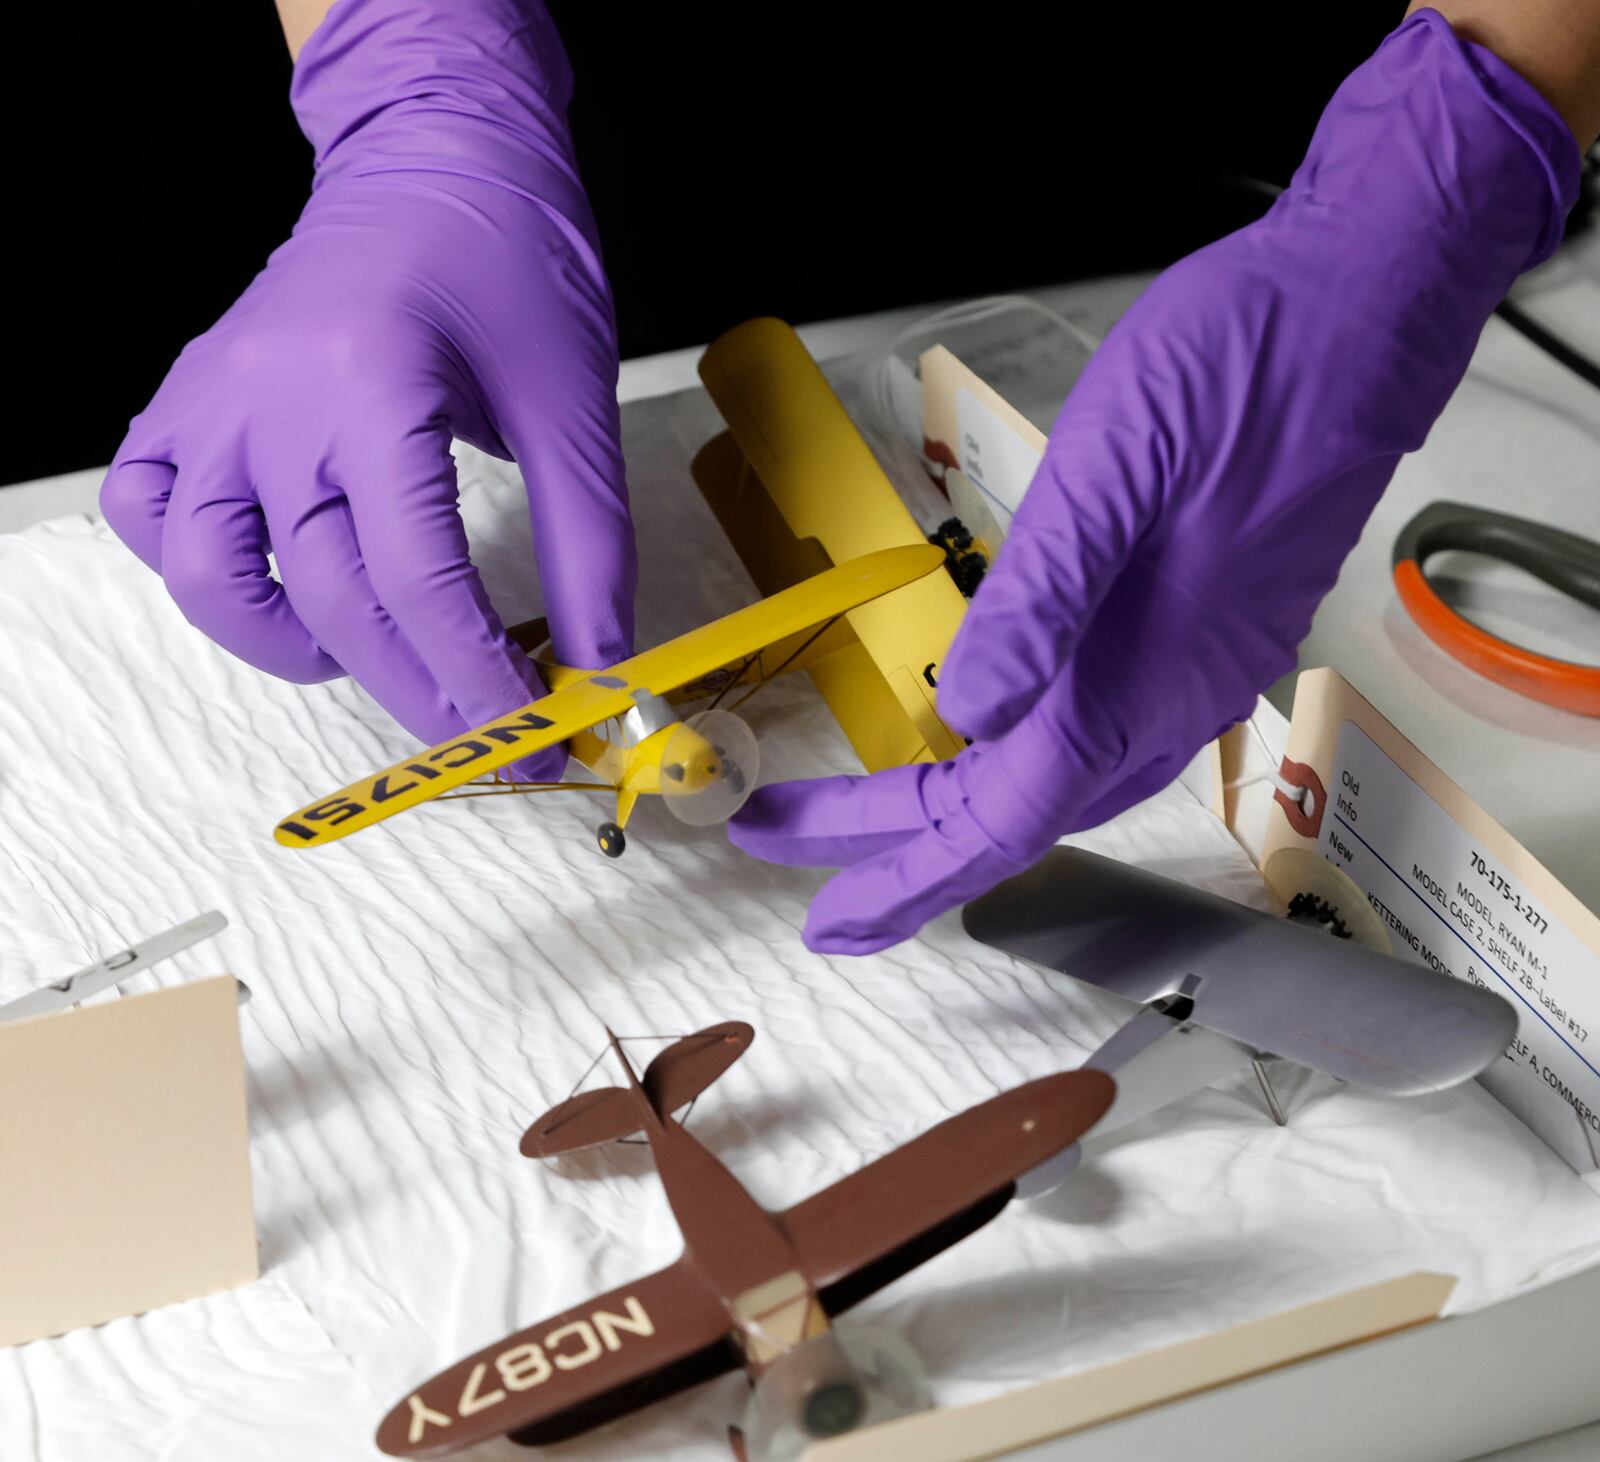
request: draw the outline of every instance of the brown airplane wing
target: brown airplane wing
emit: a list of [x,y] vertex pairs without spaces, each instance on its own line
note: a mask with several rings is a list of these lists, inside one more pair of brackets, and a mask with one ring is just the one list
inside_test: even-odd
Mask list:
[[838,1314],[996,1217],[1010,1199],[1016,1179],[1080,1138],[1109,1107],[1116,1087],[1102,1072],[1084,1070],[1045,1077],[999,1095],[956,1116],[778,1216],[789,1233],[807,1275],[829,1314]]
[[446,1455],[505,1433],[527,1445],[548,1445],[607,1422],[736,1367],[740,1362],[726,1310],[684,1259],[510,1336],[442,1371],[392,1408],[375,1436],[378,1449],[391,1456],[424,1458]]

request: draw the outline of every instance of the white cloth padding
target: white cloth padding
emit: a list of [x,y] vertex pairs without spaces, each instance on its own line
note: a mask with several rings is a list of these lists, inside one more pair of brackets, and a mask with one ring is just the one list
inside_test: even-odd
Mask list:
[[[270,837],[279,815],[407,752],[410,741],[350,683],[300,689],[256,673],[203,640],[104,525],[66,518],[0,540],[0,999],[214,906],[233,921],[222,938],[132,982],[136,989],[228,968],[256,992],[242,1013],[264,1278],[248,1288],[0,1354],[0,1457],[7,1462],[345,1462],[369,1455],[377,1420],[419,1380],[498,1336],[671,1260],[680,1243],[642,1148],[618,1148],[541,1167],[516,1154],[523,1125],[568,1092],[612,1025],[622,1033],[678,1033],[733,1016],[755,1023],[756,1044],[694,1111],[693,1128],[763,1203],[783,1207],[1001,1088],[1077,1063],[1117,1023],[1117,1002],[973,944],[950,916],[878,958],[829,960],[806,953],[797,933],[822,874],[764,866],[646,802],[620,862],[601,858],[592,836],[606,805],[585,796],[478,800],[421,809],[318,852],[288,852]],[[1600,1201],[1477,1085],[1423,1100],[1392,1101],[1279,1066],[1291,1126],[1274,1128],[1248,1079],[1138,1123],[1040,1207],[1018,1207],[862,1308],[912,1340],[942,1401],[972,1400],[1421,1266],[1461,1275],[1457,1304],[1476,1304],[1600,1255]],[[700,395],[631,404],[624,433],[644,561],[640,641],[661,640],[753,598],[749,583],[688,480],[687,459],[718,422]],[[1081,842],[1254,902],[1262,898],[1250,864],[1215,818],[1178,786]],[[730,1376],[563,1451],[584,1459],[721,1458],[743,1383]],[[513,470],[464,451],[465,509],[493,593],[508,621],[535,610],[525,511]],[[769,779],[851,769],[850,751],[808,684],[792,677],[750,703]],[[526,1455],[506,1442],[483,1458]]]

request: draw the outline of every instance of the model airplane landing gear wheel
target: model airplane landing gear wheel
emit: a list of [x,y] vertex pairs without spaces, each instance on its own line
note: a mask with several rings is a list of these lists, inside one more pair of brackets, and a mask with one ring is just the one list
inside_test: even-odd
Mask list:
[[802,1342],[775,1361],[755,1383],[740,1431],[749,1462],[795,1462],[813,1442],[926,1409],[931,1403],[925,1373],[915,1351],[901,1336],[884,1327],[850,1326]]
[[622,827],[613,822],[605,822],[597,830],[597,842],[600,850],[607,858],[616,859],[622,855],[626,846],[626,839]]

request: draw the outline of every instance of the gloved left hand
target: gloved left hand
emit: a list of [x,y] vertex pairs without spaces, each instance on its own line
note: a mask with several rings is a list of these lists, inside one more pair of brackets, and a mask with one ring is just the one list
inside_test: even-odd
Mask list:
[[[225,648],[268,673],[308,684],[348,672],[416,737],[439,743],[542,694],[533,664],[508,639],[469,557],[450,449],[452,435],[519,463],[527,485],[544,597],[557,658],[581,666],[609,665],[631,653],[636,562],[620,449],[613,312],[589,207],[577,175],[565,115],[572,78],[554,25],[538,0],[338,0],[298,56],[291,100],[317,155],[312,195],[291,235],[224,317],[187,346],[123,443],[101,492],[108,523],[163,579],[185,617]],[[567,754],[557,747],[521,770],[529,777],[559,776]]]

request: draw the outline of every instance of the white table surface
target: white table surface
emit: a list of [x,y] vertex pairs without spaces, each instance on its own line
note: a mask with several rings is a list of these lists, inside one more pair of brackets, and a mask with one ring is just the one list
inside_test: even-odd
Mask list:
[[[1517,770],[1520,758],[1600,749],[1600,725],[1528,705],[1501,703],[1495,688],[1471,684],[1475,678],[1411,639],[1395,615],[1387,585],[1387,555],[1395,524],[1416,509],[1410,501],[1442,495],[1428,459],[1432,438],[1410,470],[1402,473],[1318,618],[1300,656],[1302,667],[1331,663],[1340,666],[1352,634],[1362,635],[1362,662],[1352,678],[1387,710],[1396,697],[1406,702],[1396,717],[1405,730],[1515,830],[1571,808],[1557,786],[1538,796],[1539,783]],[[1600,396],[1524,345],[1498,323],[1490,324],[1480,356],[1492,354],[1493,365],[1474,369],[1498,380],[1468,383],[1505,397],[1507,385],[1538,400],[1551,400],[1584,431],[1600,436]],[[1522,287],[1530,311],[1600,359],[1600,239],[1564,255]],[[102,468],[0,488],[0,533],[66,514],[94,512]],[[1510,511],[1537,512],[1591,535],[1600,531],[1600,484],[1590,462],[1587,472],[1567,466],[1537,484],[1531,502],[1522,483]],[[800,334],[819,361],[880,347],[901,329],[937,309],[932,305],[801,327]],[[1129,276],[1035,290],[1034,297],[1101,334],[1142,287],[1144,276]],[[701,348],[697,347],[623,362],[618,398],[636,400],[693,386]],[[1593,1462],[1600,1457],[1600,1423],[1491,1454],[1480,1462]],[[1553,648],[1588,630],[1582,617],[1556,629]],[[1495,502],[1492,484],[1450,494]],[[1496,806],[1497,796],[1510,805],[1514,785],[1522,822]],[[1283,710],[1289,710],[1286,686],[1273,693]],[[1599,856],[1593,860],[1596,890],[1600,890]],[[1592,790],[1597,763],[1591,760],[1587,785]],[[1541,407],[1529,404],[1530,420],[1536,424]],[[1495,716],[1488,721],[1480,713],[1486,702]],[[1484,622],[1494,625],[1495,605]]]

